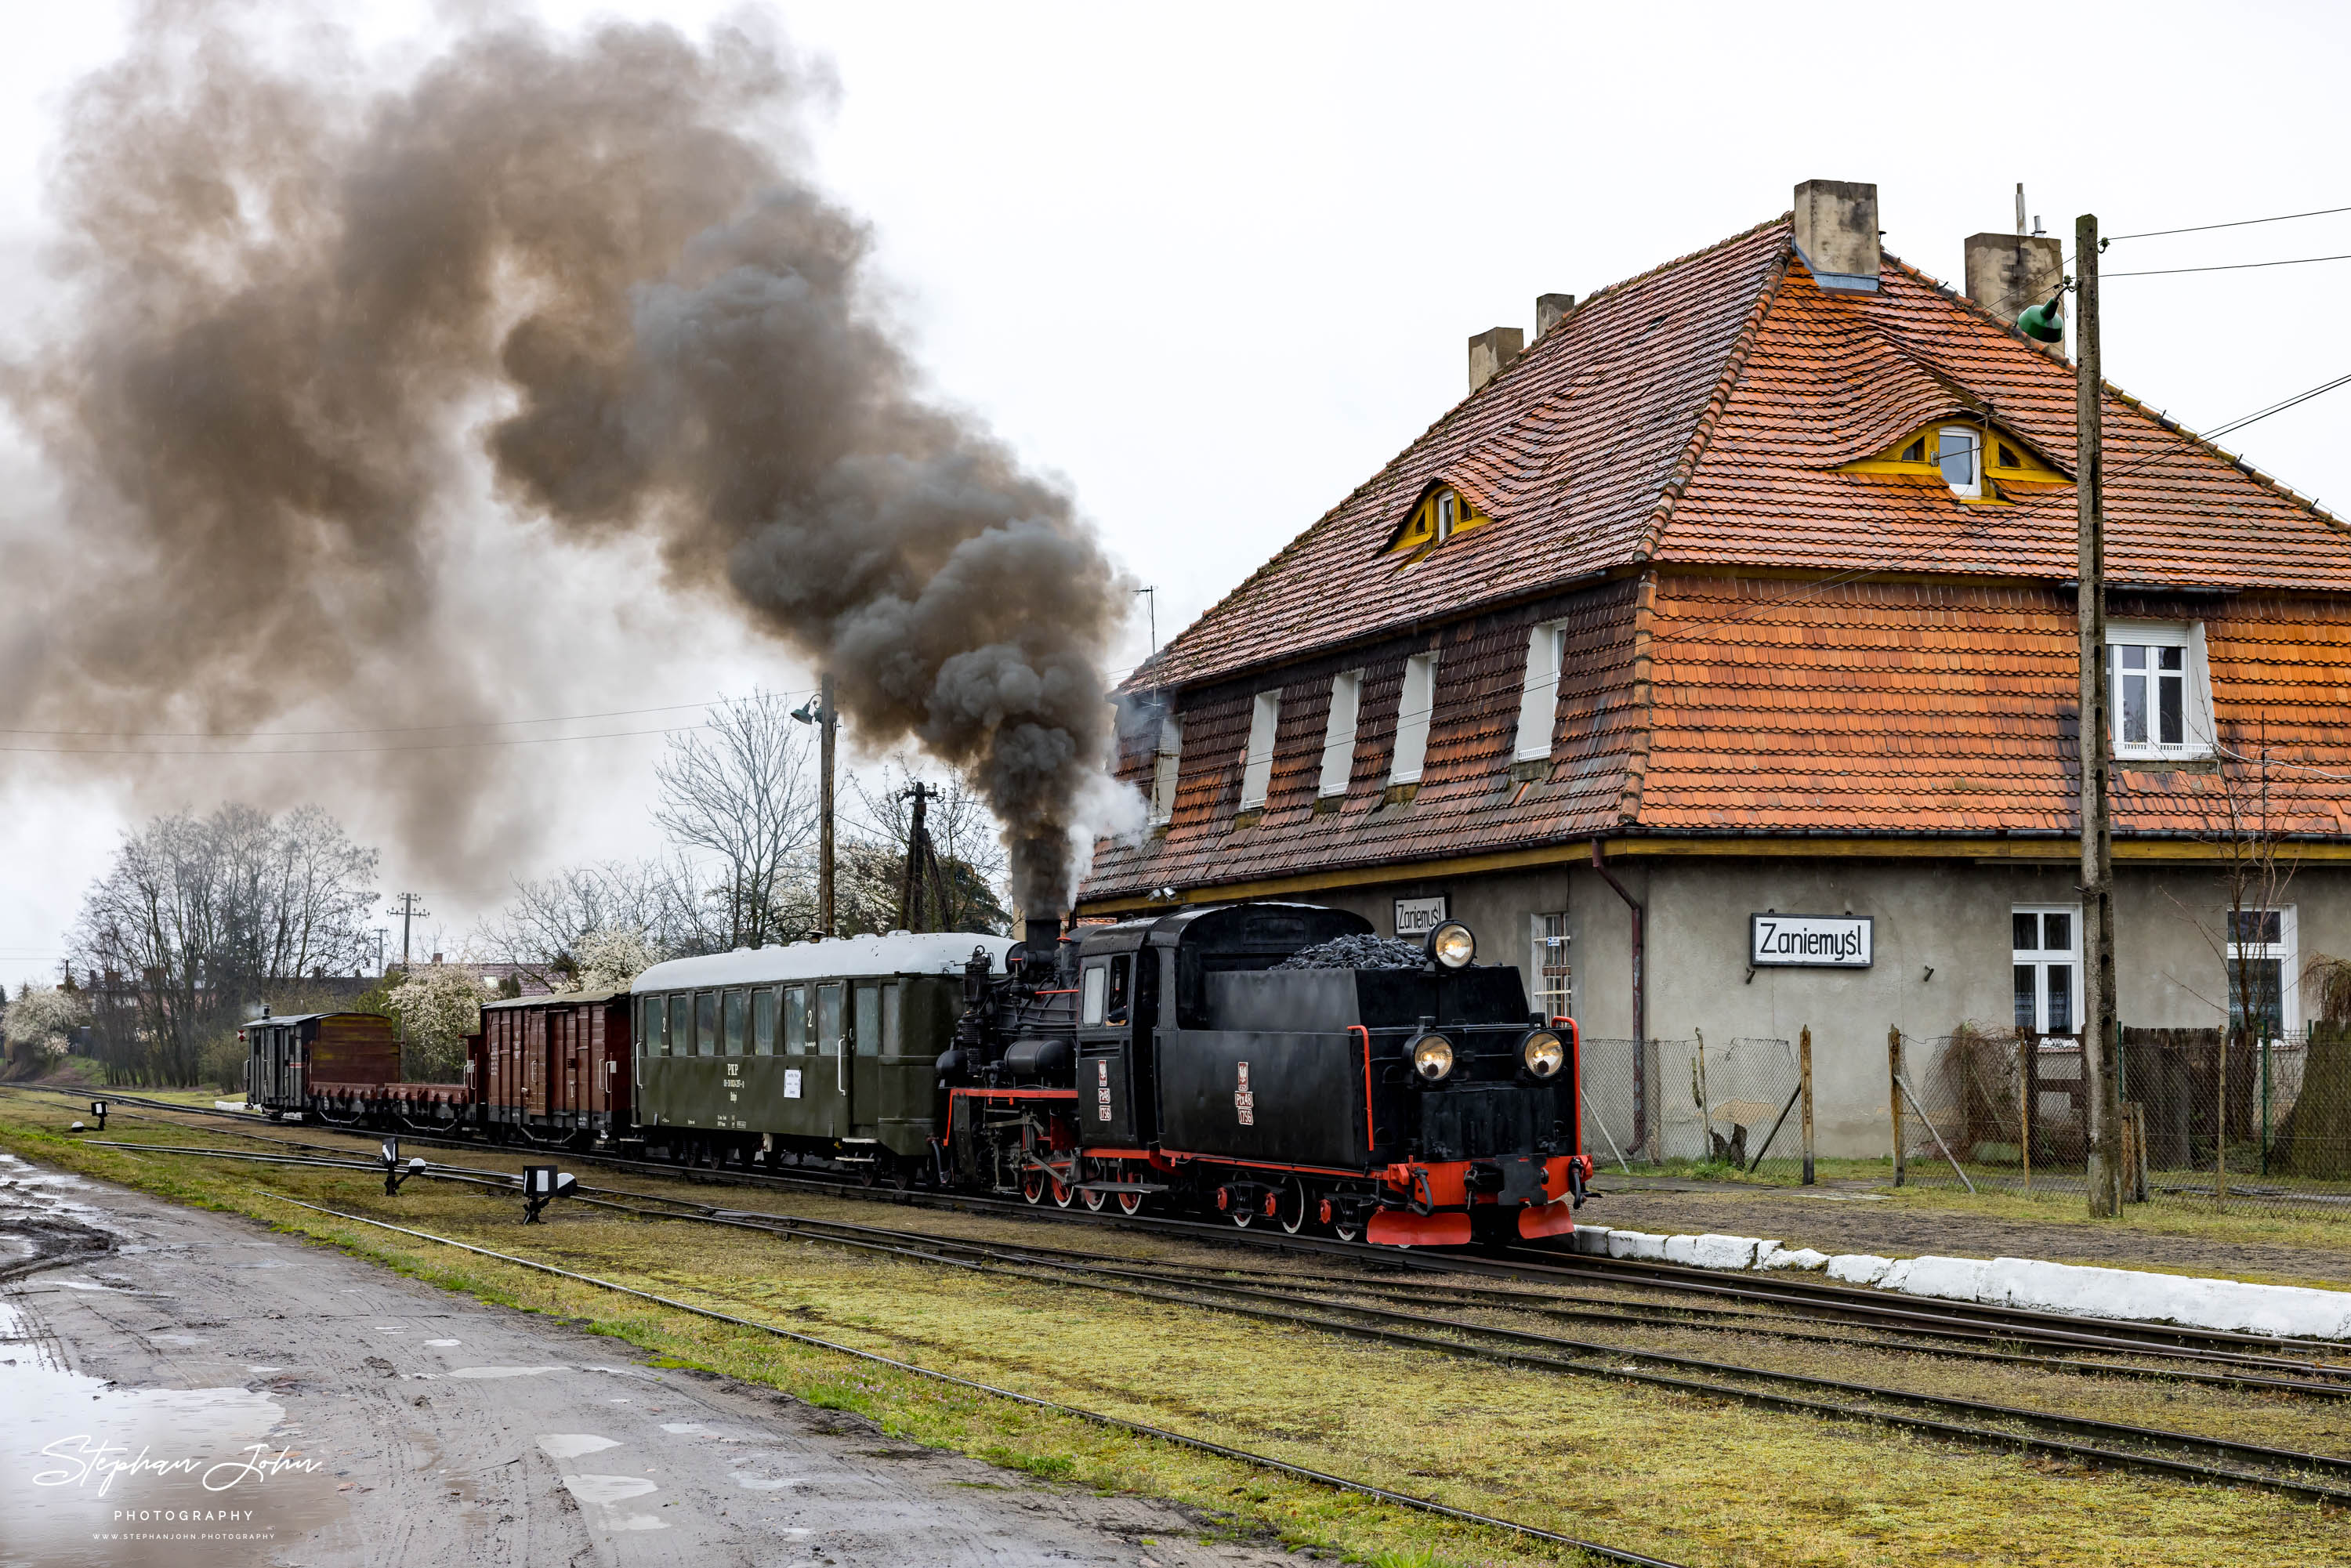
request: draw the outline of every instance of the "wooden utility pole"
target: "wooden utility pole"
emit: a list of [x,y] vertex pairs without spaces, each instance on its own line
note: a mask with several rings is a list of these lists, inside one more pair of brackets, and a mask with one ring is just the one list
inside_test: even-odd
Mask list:
[[829,938],[835,935],[835,777],[836,724],[833,676],[828,672],[820,676],[820,770],[819,873],[820,936]]
[[429,916],[430,912],[419,907],[418,895],[413,893],[403,893],[398,895],[399,904],[391,913],[398,914],[402,919],[402,973],[409,969],[411,959],[411,929],[413,918],[420,915]]
[[2116,1059],[2116,1006],[2109,775],[2111,756],[2103,561],[2104,538],[2102,428],[2103,388],[2099,329],[2098,239],[2095,215],[2083,214],[2076,225],[2075,287],[2079,680],[2078,711],[2080,871],[2083,908],[2084,972],[2083,1061],[2088,1080],[2088,1209],[2093,1217],[2112,1218],[2120,1212],[2119,1101]]
[[[912,802],[910,825],[906,840],[903,873],[899,926],[911,933],[925,930],[922,900],[934,873],[935,859],[925,821],[926,802],[939,791],[918,779],[904,791],[904,797]],[[943,926],[946,912],[942,907],[938,912]]]

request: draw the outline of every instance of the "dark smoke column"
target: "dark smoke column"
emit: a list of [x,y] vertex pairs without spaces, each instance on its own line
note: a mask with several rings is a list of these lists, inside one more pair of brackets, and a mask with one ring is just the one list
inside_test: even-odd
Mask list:
[[[381,662],[441,591],[430,535],[468,465],[486,451],[502,498],[590,542],[647,532],[658,540],[672,589],[720,594],[838,681],[841,707],[869,747],[907,738],[977,777],[1006,830],[1020,910],[1065,907],[1076,841],[1121,813],[1102,768],[1108,722],[1100,662],[1128,598],[1064,491],[1027,473],[987,431],[927,403],[870,297],[866,229],[815,191],[797,162],[795,120],[825,82],[773,41],[727,28],[699,47],[668,28],[606,26],[573,38],[506,24],[466,34],[397,89],[366,97],[326,45],[246,47],[225,7],[160,5],[146,14],[127,59],[83,86],[70,110],[57,194],[83,310],[73,330],[12,376],[13,404],[68,482],[78,550],[113,568],[105,601],[64,607],[37,638],[36,712],[102,708],[116,724],[193,709],[218,727],[252,726]],[[424,655],[400,653],[404,678],[452,713],[512,710],[460,650]],[[444,818],[478,776],[443,765],[423,820]],[[513,411],[485,432],[463,420],[495,396]],[[234,589],[238,616],[187,601]],[[323,603],[360,608],[331,617],[272,612]]]

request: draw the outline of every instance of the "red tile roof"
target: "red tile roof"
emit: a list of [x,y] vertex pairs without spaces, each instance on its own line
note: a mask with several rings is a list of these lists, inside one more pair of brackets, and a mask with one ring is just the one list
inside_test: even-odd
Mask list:
[[[2072,579],[2074,571],[2073,490],[2061,486],[2011,507],[1965,507],[1939,483],[1834,472],[1928,421],[1976,410],[2006,425],[2069,475],[2074,459],[2073,370],[2009,327],[1890,256],[1877,294],[1823,294],[1793,255],[1783,218],[1593,296],[1132,674],[1130,691],[1196,685],[1248,668],[1376,636],[1384,628],[1520,600],[1646,560]],[[2351,590],[2351,539],[2333,519],[2117,392],[2105,403],[2109,571],[2116,583]],[[1497,518],[1403,571],[1381,548],[1412,503],[1437,478],[1462,485]]]
[[[1099,847],[1087,899],[1486,854],[1619,834],[2061,834],[2074,831],[2075,521],[2072,485],[2017,493],[2013,506],[1966,507],[1937,479],[1837,471],[1938,419],[1990,419],[2069,476],[2074,464],[2073,369],[1971,304],[1889,257],[1876,295],[1823,293],[1792,254],[1783,219],[1605,291],[1578,308],[1134,674],[1128,690],[1172,695],[1184,718],[1175,818],[1163,837]],[[2232,755],[2267,755],[2273,824],[2294,833],[2351,833],[2351,744],[2338,717],[2351,694],[2351,537],[2302,498],[2110,390],[2105,409],[2112,613],[2204,622],[2222,744]],[[2213,834],[2246,768],[2116,766],[2117,834]],[[1530,627],[1557,617],[1571,633],[1549,768],[1511,767]],[[1440,654],[1424,779],[1409,800],[1384,800],[1405,656],[1431,647]],[[1437,478],[1459,485],[1496,518],[1404,569],[1382,548],[1408,507]],[[1364,672],[1350,791],[1317,810],[1320,756],[1332,674]],[[1279,679],[1284,691],[1272,785],[1260,820],[1235,822],[1251,695]],[[1155,719],[1121,758],[1122,776],[1148,787]]]

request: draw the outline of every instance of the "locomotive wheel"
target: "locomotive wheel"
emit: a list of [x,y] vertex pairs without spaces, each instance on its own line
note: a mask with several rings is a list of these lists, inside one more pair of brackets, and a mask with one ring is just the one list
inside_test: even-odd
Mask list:
[[1081,1189],[1081,1196],[1086,1208],[1092,1212],[1100,1212],[1103,1207],[1107,1195],[1101,1191],[1091,1188]]
[[[1146,1195],[1139,1191],[1121,1191],[1115,1195],[1121,1213],[1130,1217],[1139,1214],[1144,1207]],[[1131,1179],[1141,1179],[1146,1173],[1147,1167],[1123,1168],[1119,1174]]]
[[1045,1188],[1044,1178],[1040,1174],[1033,1171],[1024,1171],[1021,1179],[1021,1191],[1024,1200],[1032,1207],[1042,1203]]
[[1302,1181],[1293,1176],[1283,1193],[1276,1216],[1285,1234],[1295,1235],[1303,1228],[1312,1207]]
[[1332,1228],[1332,1232],[1335,1238],[1343,1242],[1353,1242],[1359,1239],[1360,1228],[1353,1225],[1337,1225]]
[[1056,1176],[1050,1179],[1054,1204],[1058,1207],[1065,1209],[1071,1207],[1076,1193],[1075,1187]]

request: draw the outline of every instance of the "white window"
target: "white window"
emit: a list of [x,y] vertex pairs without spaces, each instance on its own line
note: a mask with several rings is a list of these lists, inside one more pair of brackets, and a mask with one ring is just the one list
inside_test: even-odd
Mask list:
[[1532,979],[1532,1007],[1551,1020],[1573,1016],[1573,970],[1569,956],[1568,916],[1564,911],[1534,915],[1531,918],[1532,952],[1530,974]]
[[1280,694],[1279,688],[1256,694],[1245,759],[1239,809],[1244,811],[1262,808],[1268,796],[1280,709]]
[[2110,720],[2115,757],[2159,759],[2210,756],[2214,734],[2200,624],[2114,622],[2108,627]]
[[1531,631],[1520,710],[1517,721],[1515,758],[1518,761],[1547,759],[1550,756],[1567,632],[1562,623],[1551,622],[1536,625]]
[[1974,428],[1961,425],[1941,426],[1937,434],[1937,460],[1946,480],[1956,495],[1971,498],[1981,496],[1980,433]]
[[2020,1030],[2046,1036],[2077,1032],[2082,1013],[2081,917],[2079,905],[2019,905],[2012,912],[2012,967],[2015,1027]]
[[1401,694],[1390,779],[1391,785],[1416,783],[1421,778],[1433,706],[1436,653],[1413,655],[1406,662]]
[[2251,1040],[2289,1040],[2299,1028],[2296,985],[2297,911],[2289,908],[2231,910],[2225,915],[2230,934],[2226,978],[2231,1031],[2244,1031]]
[[1448,539],[1458,521],[1458,497],[1454,491],[1448,489],[1442,492],[1437,498],[1435,521],[1437,541],[1441,543]]
[[1347,791],[1352,775],[1363,673],[1358,671],[1341,674],[1333,677],[1318,789],[1319,797],[1343,796]]
[[1180,770],[1181,743],[1180,720],[1173,714],[1163,716],[1155,764],[1149,820],[1153,826],[1165,825],[1172,820]]
[[1081,1025],[1099,1026],[1104,1021],[1108,976],[1106,964],[1097,962],[1084,967],[1081,981]]

